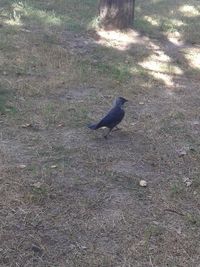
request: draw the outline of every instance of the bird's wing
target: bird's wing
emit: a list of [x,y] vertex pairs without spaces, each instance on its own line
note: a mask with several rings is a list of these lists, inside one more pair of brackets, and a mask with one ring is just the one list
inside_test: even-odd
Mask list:
[[124,110],[122,110],[122,109],[118,107],[114,107],[114,109],[113,107],[103,119],[102,117],[102,119],[98,124],[98,128],[106,126],[105,127],[111,128],[115,127],[118,123],[120,123],[124,116]]

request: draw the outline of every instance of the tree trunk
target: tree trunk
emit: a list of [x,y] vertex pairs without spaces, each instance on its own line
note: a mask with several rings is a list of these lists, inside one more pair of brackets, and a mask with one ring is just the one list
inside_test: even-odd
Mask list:
[[100,0],[99,3],[99,9],[100,25],[105,28],[114,29],[126,29],[132,26],[134,18],[134,12],[135,0]]

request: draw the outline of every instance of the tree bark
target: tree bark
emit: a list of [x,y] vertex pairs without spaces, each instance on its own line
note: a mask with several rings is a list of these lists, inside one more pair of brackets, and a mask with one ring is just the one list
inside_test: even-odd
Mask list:
[[126,29],[132,26],[134,18],[134,14],[135,0],[100,0],[99,3],[99,8],[100,26],[111,29],[115,28],[116,29]]

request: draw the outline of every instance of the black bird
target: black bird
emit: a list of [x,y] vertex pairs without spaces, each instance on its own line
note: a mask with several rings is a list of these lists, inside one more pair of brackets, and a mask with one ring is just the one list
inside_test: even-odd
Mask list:
[[102,127],[107,127],[109,130],[105,136],[103,137],[107,138],[107,137],[114,127],[116,127],[122,120],[125,114],[123,107],[124,103],[129,101],[122,97],[119,97],[115,100],[113,108],[109,111],[107,115],[100,120],[97,124],[89,124],[88,127],[93,130],[96,130]]

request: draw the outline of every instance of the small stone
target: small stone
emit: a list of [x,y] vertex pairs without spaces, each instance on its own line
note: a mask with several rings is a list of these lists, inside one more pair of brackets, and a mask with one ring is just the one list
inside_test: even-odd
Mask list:
[[52,170],[53,169],[57,168],[57,165],[51,165]]
[[182,229],[180,227],[176,230],[179,235],[182,233]]
[[88,248],[85,246],[81,246],[81,249],[86,250]]
[[34,245],[33,244],[31,249],[35,252],[33,253],[37,253],[41,255],[42,255],[43,251],[39,246]]
[[190,180],[191,181],[186,181],[186,186],[188,187],[192,185],[192,181]]
[[131,126],[134,126],[138,123],[135,122],[130,123]]
[[19,168],[22,169],[26,168],[26,165],[25,164],[21,164],[20,163]]
[[193,121],[193,125],[199,125],[200,123],[199,121]]
[[184,184],[185,183],[189,181],[189,178],[188,177],[184,177],[183,180]]
[[183,181],[187,187],[191,186],[192,184],[192,179],[191,181],[188,177],[185,177],[184,176]]
[[141,187],[146,187],[147,186],[147,182],[144,180],[140,180],[139,184],[140,184]]
[[144,102],[139,102],[139,105],[144,105]]
[[180,157],[182,157],[186,155],[188,153],[184,150],[182,150],[178,151],[179,158]]
[[32,128],[34,126],[30,123],[27,123],[20,126],[23,128]]
[[32,185],[36,188],[41,188],[42,184],[41,182],[37,182]]

